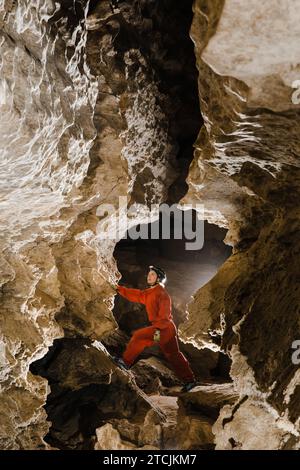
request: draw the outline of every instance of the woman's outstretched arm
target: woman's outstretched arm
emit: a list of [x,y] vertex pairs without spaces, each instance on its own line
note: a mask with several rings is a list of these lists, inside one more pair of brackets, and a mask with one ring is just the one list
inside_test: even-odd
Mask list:
[[125,298],[129,300],[130,301],[145,304],[145,291],[138,289],[128,288],[124,286],[121,286],[117,285],[116,287],[116,291]]

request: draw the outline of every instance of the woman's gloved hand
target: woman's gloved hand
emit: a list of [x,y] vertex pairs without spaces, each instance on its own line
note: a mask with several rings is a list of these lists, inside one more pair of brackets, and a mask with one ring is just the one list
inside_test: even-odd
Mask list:
[[155,342],[159,342],[160,340],[160,330],[158,329],[156,329],[154,334],[153,339]]

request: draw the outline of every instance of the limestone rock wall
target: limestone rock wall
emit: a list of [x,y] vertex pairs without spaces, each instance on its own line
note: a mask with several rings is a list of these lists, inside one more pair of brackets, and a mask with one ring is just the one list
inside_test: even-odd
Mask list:
[[[87,20],[90,2],[53,2],[49,0],[34,2],[24,0],[15,3],[2,2],[1,9],[1,170],[1,407],[1,448],[33,448],[45,445],[42,438],[47,432],[46,414],[42,407],[49,391],[46,381],[33,376],[29,371],[30,364],[45,355],[53,340],[64,334],[99,337],[117,327],[111,312],[113,304],[112,291],[106,281],[116,280],[117,269],[112,256],[115,240],[96,240],[96,226],[101,217],[96,217],[97,206],[102,203],[114,203],[118,207],[118,196],[127,194],[133,179],[127,176],[126,158],[121,155],[121,150],[132,147],[136,137],[134,132],[121,139],[120,134],[134,124],[134,119],[120,114],[120,96],[106,83],[105,74],[113,85],[114,79],[110,74],[110,64],[106,63],[102,73],[93,74],[87,59]],[[106,45],[107,35],[97,42],[98,53],[107,57],[115,55],[111,38]],[[109,2],[102,2],[109,13]],[[149,144],[156,135],[150,133]],[[147,90],[153,85],[144,83]],[[123,105],[124,114],[129,105]]]
[[[82,347],[81,341],[101,340],[118,327],[112,314],[113,292],[109,284],[120,277],[113,254],[115,245],[129,227],[152,220],[147,206],[167,200],[204,204],[206,220],[228,230],[225,242],[233,247],[233,254],[220,268],[214,278],[195,294],[189,306],[189,320],[180,326],[181,338],[199,348],[220,349],[232,358],[231,374],[239,399],[224,405],[213,428],[217,448],[299,448],[299,370],[291,361],[291,341],[300,338],[299,315],[299,207],[300,178],[299,163],[299,105],[292,104],[293,84],[300,76],[298,60],[299,0],[261,2],[254,0],[247,4],[242,0],[195,0],[192,34],[199,73],[199,97],[204,124],[195,143],[194,159],[188,169],[190,142],[202,125],[191,93],[193,72],[185,47],[178,48],[182,24],[192,3],[182,2],[175,11],[173,1],[136,0],[121,2],[119,11],[112,12],[108,1],[4,1],[0,4],[0,120],[0,303],[0,381],[0,447],[4,449],[34,449],[48,447],[44,440],[50,426],[44,407],[50,389],[47,380],[30,373],[30,365],[44,357],[55,339],[65,336],[73,342],[73,355]],[[128,196],[131,212],[114,238],[100,238],[99,230],[112,233],[116,225],[112,213],[98,212],[100,204],[112,204],[119,212],[119,196]],[[121,433],[117,424],[103,424],[97,430],[98,449],[105,440],[123,448],[134,429]],[[96,354],[105,371],[104,387],[113,373],[104,348],[102,352],[88,351],[88,363]],[[67,385],[77,387],[81,378],[93,384],[95,378],[78,376],[70,366]],[[131,395],[150,412],[154,411],[145,396]],[[159,439],[155,418],[150,427],[155,448]],[[188,446],[198,445],[194,439],[200,424],[196,419]],[[211,419],[203,440],[211,445]],[[144,436],[136,445],[152,446]],[[186,195],[183,181],[188,172]],[[131,388],[125,384],[124,397]],[[184,432],[191,421],[184,421]],[[62,357],[69,358],[67,347]]]
[[203,202],[207,219],[228,227],[227,242],[233,245],[234,253],[223,265],[211,282],[198,291],[189,307],[189,321],[181,326],[181,334],[199,347],[208,346],[215,350],[221,349],[229,354],[233,362],[230,373],[241,399],[234,405],[224,407],[214,427],[216,447],[220,449],[299,448],[299,407],[300,395],[298,366],[292,363],[292,342],[300,337],[299,310],[299,250],[300,246],[299,207],[300,177],[299,160],[299,105],[293,103],[293,81],[300,76],[300,66],[295,58],[300,47],[295,39],[298,30],[299,2],[249,2],[246,9],[244,1],[234,0],[208,2],[199,0],[194,3],[194,19],[191,33],[195,43],[199,78],[199,95],[205,124],[199,135],[188,178],[189,190],[181,202]]
[[[152,57],[156,55],[155,43],[151,39],[152,20],[142,17],[139,2],[124,2],[122,15],[112,13],[109,2],[79,1],[21,0],[17,2],[3,1],[0,6],[1,48],[0,76],[1,80],[0,105],[1,109],[0,218],[1,373],[0,446],[5,449],[45,447],[44,437],[50,425],[43,407],[50,391],[46,380],[32,375],[29,369],[33,363],[44,356],[55,339],[63,336],[99,339],[118,328],[112,314],[113,292],[108,282],[116,282],[119,275],[112,254],[116,243],[130,226],[149,221],[149,210],[142,208],[138,213],[135,206],[139,203],[163,202],[170,186],[181,175],[175,158],[177,153],[176,130],[169,130],[170,115],[175,123],[175,111],[181,110],[180,103],[175,106],[164,89],[160,89],[148,53],[143,52],[140,41],[143,37],[146,52],[152,46]],[[109,234],[115,226],[112,214],[98,211],[101,204],[113,204],[117,213],[119,209],[119,196],[127,197],[133,212],[114,237],[102,239],[98,235],[101,230]],[[158,53],[156,63],[165,63]],[[162,34],[155,32],[163,47]]]

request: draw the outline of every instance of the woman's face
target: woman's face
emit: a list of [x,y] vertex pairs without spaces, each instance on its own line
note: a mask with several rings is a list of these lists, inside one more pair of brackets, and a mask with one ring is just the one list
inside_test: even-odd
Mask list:
[[152,284],[151,285],[155,283],[157,279],[158,276],[157,275],[155,271],[151,270],[148,272],[147,279],[148,284]]

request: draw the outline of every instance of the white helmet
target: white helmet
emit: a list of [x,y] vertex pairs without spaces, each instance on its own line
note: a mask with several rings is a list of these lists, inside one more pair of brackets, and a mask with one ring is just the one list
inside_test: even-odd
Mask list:
[[165,271],[159,267],[157,266],[151,265],[147,268],[149,268],[149,272],[151,270],[155,271],[158,277],[159,282],[165,284],[167,280],[167,277]]

